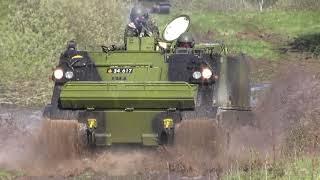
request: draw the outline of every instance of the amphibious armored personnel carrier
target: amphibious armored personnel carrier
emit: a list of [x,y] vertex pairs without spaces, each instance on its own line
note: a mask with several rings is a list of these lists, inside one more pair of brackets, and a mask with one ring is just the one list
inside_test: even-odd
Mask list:
[[183,120],[183,112],[193,113],[204,108],[211,112],[212,119],[217,115],[222,121],[226,115],[234,119],[239,119],[239,114],[250,111],[249,102],[249,87],[247,62],[242,58],[228,57],[226,46],[219,44],[199,44],[191,48],[177,48],[173,45],[175,40],[183,33],[189,30],[190,22],[189,16],[183,15],[171,21],[163,31],[162,39],[151,37],[127,37],[125,49],[118,50],[114,48],[103,46],[101,52],[90,52],[77,50],[74,42],[69,43],[67,50],[61,55],[60,60],[53,73],[54,87],[51,103],[44,109],[44,116],[52,120],[66,120],[71,119],[76,120],[80,123],[86,124],[86,132],[88,144],[99,146],[108,146],[118,143],[136,143],[146,145],[172,144],[174,139],[175,126]]

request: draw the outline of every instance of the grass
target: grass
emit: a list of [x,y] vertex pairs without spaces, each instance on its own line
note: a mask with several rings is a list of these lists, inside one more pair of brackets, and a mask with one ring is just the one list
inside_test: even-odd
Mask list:
[[[0,77],[1,75],[0,84],[1,90],[0,103],[18,104],[25,106],[44,106],[48,101],[52,93],[52,86],[53,82],[49,80],[52,70],[58,61],[60,55],[65,49],[66,42],[72,39],[76,39],[79,47],[107,45],[116,42],[122,42],[122,33],[118,30],[125,27],[124,18],[127,14],[121,13],[126,10],[126,3],[115,0],[105,1],[94,0],[89,2],[85,0],[80,1],[76,0],[67,1],[61,0],[35,1],[19,1],[16,3],[13,1],[6,0],[1,2],[0,7],[6,11],[1,10],[0,25]],[[79,11],[84,4],[88,10],[86,11]],[[8,5],[14,5],[14,8],[8,10]]]
[[265,162],[262,167],[250,167],[253,168],[245,171],[237,168],[232,170],[223,177],[224,180],[245,180],[249,179],[256,180],[260,179],[271,180],[275,179],[280,180],[289,180],[287,179],[294,180],[316,180],[320,179],[320,172],[319,157],[312,158],[306,156],[298,159],[292,160],[285,159],[274,164],[269,164]]
[[1,170],[0,171],[0,179],[9,179],[7,180],[12,179],[13,179],[12,175],[9,173],[5,171]]
[[1,0],[0,3],[0,7],[2,7],[2,8],[0,12],[0,21],[2,19],[7,15],[8,11],[8,6],[10,3],[10,1],[8,0]]
[[228,39],[229,48],[235,52],[241,52],[245,54],[253,57],[258,59],[271,60],[275,60],[279,59],[280,55],[274,48],[275,48],[272,44],[265,41],[251,40],[246,40],[240,39],[242,40],[236,39],[230,39],[229,41]]
[[[222,40],[235,51],[245,53],[248,55],[258,59],[277,60],[281,59],[281,55],[278,50],[280,46],[286,45],[287,41],[305,34],[316,33],[320,32],[320,11],[266,11],[262,13],[256,12],[231,12],[227,13],[219,12],[211,12],[205,13],[196,11],[191,13],[187,12],[184,13],[190,15],[192,22],[191,31],[196,34],[206,33],[206,32],[210,31],[214,32],[211,38],[212,39]],[[168,16],[164,16],[160,17],[157,17],[161,26],[163,26],[167,20]],[[170,18],[176,16],[177,14],[169,16]],[[243,37],[238,36],[245,33]]]
[[[29,106],[34,105],[44,105],[46,101],[50,98],[51,91],[49,78],[51,71],[51,67],[57,60],[65,41],[75,36],[82,42],[82,45],[95,42],[95,44],[102,42],[106,44],[116,41],[119,37],[109,33],[107,27],[114,27],[108,25],[121,26],[113,23],[114,17],[107,22],[100,13],[106,13],[104,10],[93,11],[89,14],[79,14],[79,22],[72,19],[74,16],[72,12],[70,16],[72,20],[64,18],[70,14],[63,15],[66,11],[57,12],[55,8],[51,9],[51,6],[44,6],[49,9],[35,12],[39,14],[28,14],[26,10],[19,12],[27,14],[20,17],[22,22],[30,22],[23,25],[29,28],[27,33],[20,32],[16,33],[10,31],[6,33],[8,37],[6,46],[0,54],[6,54],[6,57],[17,56],[17,58],[8,60],[1,60],[0,65],[6,69],[0,72],[1,78],[0,83],[7,92],[11,92],[10,101]],[[190,31],[204,39],[210,39],[214,41],[221,40],[227,45],[232,52],[242,52],[255,59],[277,61],[281,60],[283,56],[278,49],[288,43],[287,41],[306,34],[313,33],[319,33],[320,21],[320,12],[312,11],[266,11],[262,13],[256,12],[201,12],[194,10],[191,12],[174,12],[169,15],[158,15],[154,18],[158,23],[161,30],[170,19],[179,14],[189,14],[192,20],[192,25]],[[0,7],[5,10],[0,12],[0,24],[2,24],[7,21],[6,15],[8,12],[7,8],[11,1],[7,0],[0,1]],[[37,17],[50,17],[48,22],[57,22],[52,25],[48,25],[46,20]],[[106,23],[104,26],[98,26],[99,22]],[[97,16],[99,21],[92,21],[90,18],[97,19]],[[98,36],[101,37],[96,40],[91,40]],[[52,31],[52,26],[58,30]],[[85,28],[83,24],[89,24]],[[0,26],[0,30],[6,27]],[[72,27],[72,31],[69,33],[70,27]],[[36,27],[36,33],[32,30]],[[87,21],[86,19],[89,15],[90,17]],[[60,19],[58,22],[54,18]],[[31,90],[27,88],[35,87]],[[257,76],[265,76],[260,74]],[[29,93],[32,91],[37,93]]]
[[22,176],[24,175],[20,172],[9,171],[1,169],[0,170],[0,180],[12,180],[17,178],[18,177]]

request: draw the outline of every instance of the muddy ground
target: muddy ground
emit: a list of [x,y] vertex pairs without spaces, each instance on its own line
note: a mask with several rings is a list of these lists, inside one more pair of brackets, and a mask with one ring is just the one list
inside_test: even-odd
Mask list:
[[[309,133],[305,135],[312,137],[318,134],[317,127],[320,116],[320,99],[318,95],[320,91],[320,75],[318,71],[319,63],[310,60],[291,63],[281,67],[279,73],[266,91],[260,94],[253,111],[255,116],[254,121],[254,126],[241,126],[226,133],[225,129],[218,128],[213,119],[196,119],[183,121],[177,128],[176,135],[176,144],[172,147],[145,148],[138,146],[123,145],[105,149],[99,149],[92,151],[82,147],[82,140],[66,134],[66,132],[72,130],[75,135],[83,133],[76,123],[72,122],[66,123],[62,126],[57,124],[49,124],[41,118],[41,109],[28,109],[0,106],[0,165],[1,169],[17,171],[24,174],[20,179],[35,176],[50,179],[60,179],[77,177],[101,179],[113,176],[131,177],[135,175],[138,179],[184,179],[183,177],[202,179],[218,179],[237,163],[240,167],[245,165],[254,150],[263,158],[273,158],[285,150],[292,149],[292,140],[296,145],[298,140],[289,137],[294,137],[294,130],[304,128]],[[307,149],[310,145],[307,140],[302,146]]]

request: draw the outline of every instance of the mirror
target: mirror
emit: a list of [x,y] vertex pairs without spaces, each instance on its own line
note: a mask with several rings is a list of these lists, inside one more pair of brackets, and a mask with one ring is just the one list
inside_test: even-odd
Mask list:
[[186,15],[181,15],[174,19],[168,24],[166,26],[163,32],[163,39],[166,41],[170,42],[176,40],[180,35],[188,30],[190,25],[190,17]]

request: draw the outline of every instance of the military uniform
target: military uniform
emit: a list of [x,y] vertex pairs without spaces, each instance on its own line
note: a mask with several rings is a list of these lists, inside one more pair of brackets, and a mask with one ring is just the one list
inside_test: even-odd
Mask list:
[[150,20],[147,21],[147,22],[141,25],[141,27],[137,27],[135,23],[134,22],[130,22],[127,26],[125,30],[125,37],[149,37],[153,36],[158,37],[159,35],[159,31],[157,26]]
[[130,22],[126,27],[124,35],[124,42],[126,45],[127,37],[154,37],[158,38],[160,33],[158,28],[153,21],[149,19],[149,15],[147,11],[141,6],[138,5],[138,6],[133,7],[130,14]]

